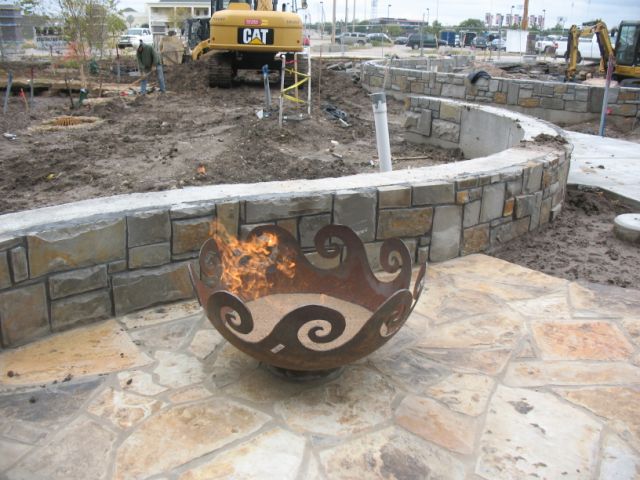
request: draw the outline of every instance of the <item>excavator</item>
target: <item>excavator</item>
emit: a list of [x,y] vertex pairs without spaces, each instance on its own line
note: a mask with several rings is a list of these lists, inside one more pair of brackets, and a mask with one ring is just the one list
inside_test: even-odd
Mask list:
[[577,69],[577,65],[582,59],[578,48],[580,37],[596,35],[600,52],[600,73],[606,73],[610,57],[615,60],[613,78],[619,81],[621,86],[640,86],[640,21],[622,21],[618,28],[617,38],[614,49],[608,29],[605,23],[601,21],[585,23],[581,28],[574,25],[570,27],[566,54],[568,65],[565,76],[565,81],[574,81]]
[[[277,10],[278,0],[250,0],[244,1],[214,0],[213,13],[209,22],[209,36],[192,48],[192,59],[209,62],[209,85],[213,87],[230,88],[239,69],[259,70],[266,64],[270,70],[280,70],[281,60],[275,56],[280,53],[286,54],[288,59],[292,59],[295,52],[303,52],[303,25],[301,19],[297,13],[285,11],[284,3],[281,12]],[[306,8],[306,0],[302,0],[302,8]]]

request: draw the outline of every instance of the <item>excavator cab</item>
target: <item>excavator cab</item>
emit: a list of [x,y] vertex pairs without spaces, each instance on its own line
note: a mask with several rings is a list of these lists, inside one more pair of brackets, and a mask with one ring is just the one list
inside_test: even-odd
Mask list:
[[[619,27],[615,48],[616,67],[615,74],[616,79],[637,79],[640,83],[640,22],[622,21]],[[630,83],[623,80],[623,83]]]

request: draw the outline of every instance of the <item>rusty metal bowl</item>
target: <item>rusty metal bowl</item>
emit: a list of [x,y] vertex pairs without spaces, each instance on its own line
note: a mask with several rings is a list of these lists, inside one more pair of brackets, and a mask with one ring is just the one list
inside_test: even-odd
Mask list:
[[[246,271],[241,276],[241,287],[230,289],[230,283],[223,274],[225,270],[224,238],[211,238],[202,245],[199,258],[200,275],[191,267],[191,278],[198,298],[213,326],[235,347],[265,364],[290,372],[326,372],[365,357],[383,345],[398,332],[407,319],[422,292],[427,262],[421,264],[414,285],[411,290],[412,265],[411,254],[400,239],[385,239],[380,250],[380,264],[384,271],[395,276],[389,281],[381,281],[374,274],[368,262],[364,245],[352,230],[343,225],[328,225],[319,230],[314,239],[316,251],[325,260],[334,262],[335,266],[325,269],[313,265],[303,253],[294,237],[287,231],[276,226],[259,226],[250,232],[247,242],[269,235],[276,240],[271,257],[274,262],[263,272]],[[266,277],[266,286],[256,287],[255,275]],[[290,270],[278,267],[284,263],[296,265]]]

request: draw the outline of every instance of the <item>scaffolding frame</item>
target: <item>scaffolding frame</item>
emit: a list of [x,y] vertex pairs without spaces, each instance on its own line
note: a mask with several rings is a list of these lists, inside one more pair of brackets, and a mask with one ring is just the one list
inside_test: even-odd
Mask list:
[[[284,101],[288,100],[299,105],[302,104],[306,105],[308,117],[311,117],[311,54],[307,51],[294,53],[293,68],[287,68],[286,54],[281,54],[280,56],[282,63],[281,70],[279,108],[279,126],[282,127],[284,118]],[[300,72],[298,68],[298,60],[299,56],[307,57],[307,72]],[[286,72],[294,75],[294,83],[285,88],[284,84]],[[300,99],[300,87],[306,84],[307,93],[306,100]]]

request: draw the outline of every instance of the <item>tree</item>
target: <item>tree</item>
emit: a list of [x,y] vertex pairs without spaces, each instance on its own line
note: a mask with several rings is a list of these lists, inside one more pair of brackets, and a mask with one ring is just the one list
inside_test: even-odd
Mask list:
[[466,29],[480,30],[484,30],[485,26],[484,22],[482,20],[469,18],[470,19],[465,20],[459,24],[459,28]]
[[135,20],[134,16],[130,14],[128,15],[127,15],[126,19],[125,19],[129,27],[130,28],[131,28],[133,23]]
[[61,15],[64,20],[64,33],[68,40],[72,42],[76,51],[84,60],[97,52],[102,54],[107,39],[110,35],[118,33],[126,28],[126,24],[118,14],[117,7],[117,0],[58,0],[58,7]]
[[388,25],[387,28],[387,34],[393,37],[401,35],[404,33],[404,29],[401,26],[397,25]]

